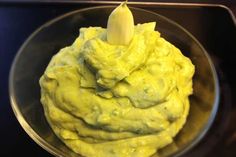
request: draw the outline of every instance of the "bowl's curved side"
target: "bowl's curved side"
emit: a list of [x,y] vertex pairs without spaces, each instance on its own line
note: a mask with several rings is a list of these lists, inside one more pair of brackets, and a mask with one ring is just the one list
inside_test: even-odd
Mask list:
[[45,27],[50,25],[53,21],[49,21],[49,22],[40,27],[30,35],[20,48],[17,53],[14,59],[10,70],[9,79],[9,93],[11,105],[13,111],[17,119],[24,130],[34,141],[44,149],[56,156],[61,156],[61,155],[65,156],[67,155],[63,152],[56,149],[58,148],[56,148],[51,145],[37,134],[31,127],[27,122],[21,112],[20,108],[18,107],[16,97],[14,93],[14,78],[16,77],[14,72],[16,67],[17,67],[17,62],[19,58],[19,57],[30,40]]
[[[59,49],[68,45],[74,40],[77,35],[74,28],[79,27],[100,24],[105,27],[106,23],[104,19],[104,15],[109,15],[110,12],[115,6],[102,6],[100,7],[95,7],[78,10],[65,14],[50,21],[41,26],[32,34],[28,38],[21,47],[15,57],[10,71],[9,80],[9,92],[12,108],[19,122],[23,128],[31,138],[47,151],[56,156],[78,156],[69,150],[63,143],[58,140],[51,130],[45,127],[49,127],[43,115],[43,111],[39,101],[40,97],[40,88],[38,82],[39,78],[43,73],[50,59]],[[214,93],[212,93],[211,98],[212,104],[208,107],[206,119],[209,119],[199,129],[200,133],[193,138],[191,143],[181,144],[182,149],[174,153],[170,151],[167,155],[180,156],[188,151],[201,140],[209,129],[215,117],[217,111],[219,100],[219,84],[216,71],[210,57],[202,46],[197,40],[197,39],[181,26],[163,16],[152,12],[137,8],[131,8],[134,14],[134,17],[139,17],[138,22],[144,22],[148,19],[155,20],[159,20],[157,24],[164,36],[171,39],[177,35],[172,33],[168,30],[172,28],[180,34],[173,42],[187,51],[190,51],[185,55],[192,57],[195,64],[200,64],[197,60],[200,58],[206,65],[210,71],[209,77],[204,80],[211,79],[210,80],[214,86]],[[103,20],[94,17],[94,11],[96,16],[103,16]],[[25,99],[28,94],[32,97],[30,101]],[[93,18],[95,22],[86,21],[87,18]],[[183,46],[184,42],[188,42],[187,47]],[[191,54],[191,49],[197,53],[195,54]],[[201,71],[197,75],[204,75]],[[192,43],[188,43],[190,38]],[[47,37],[43,36],[43,34],[49,36]],[[56,41],[52,41],[51,39],[56,39]],[[40,127],[34,123],[40,124]],[[198,82],[198,78],[196,78],[196,82]],[[59,145],[59,149],[55,147]],[[42,44],[39,47],[38,43]],[[32,63],[28,64],[30,60]],[[78,22],[79,20],[83,22]],[[37,59],[32,62],[32,60]],[[20,86],[21,88],[19,93]]]
[[[196,45],[192,45],[192,50],[197,48],[195,47],[198,46],[198,50],[197,51],[201,50],[204,54],[210,66],[211,71],[213,76],[214,86],[214,96],[213,100],[212,107],[211,111],[210,111],[208,119],[209,119],[201,129],[199,135],[195,137],[191,143],[186,145],[184,150],[180,151],[175,152],[177,153],[172,154],[176,157],[180,156],[184,154],[194,147],[206,134],[210,128],[212,124],[213,123],[217,113],[220,99],[220,89],[219,82],[216,70],[212,61],[209,54],[207,52],[197,39],[189,32],[187,30],[177,23],[161,15],[156,14],[156,15],[161,17],[170,23],[174,24],[172,25],[177,25],[183,31],[194,41]],[[204,98],[208,98],[206,94]],[[204,81],[208,80],[205,78],[206,80],[202,80]],[[206,74],[205,72],[203,75]],[[207,82],[205,83],[210,83],[208,82]],[[202,99],[202,98],[203,97],[199,98]],[[152,13],[151,11],[150,13]],[[201,64],[200,62],[199,64]]]

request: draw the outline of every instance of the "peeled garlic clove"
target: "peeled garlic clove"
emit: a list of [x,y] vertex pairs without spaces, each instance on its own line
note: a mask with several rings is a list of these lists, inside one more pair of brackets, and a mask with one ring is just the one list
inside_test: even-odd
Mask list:
[[134,32],[134,23],[133,16],[131,12],[127,6],[126,2],[122,2],[117,8],[116,7],[110,15],[108,19],[107,28],[107,40],[110,44],[121,45],[127,45],[132,40]]

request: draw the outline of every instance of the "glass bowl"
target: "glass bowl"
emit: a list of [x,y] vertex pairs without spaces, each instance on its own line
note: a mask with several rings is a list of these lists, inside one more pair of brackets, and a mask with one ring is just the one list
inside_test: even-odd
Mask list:
[[[54,19],[41,26],[28,38],[18,51],[11,68],[9,82],[10,98],[13,110],[20,124],[31,138],[42,147],[53,155],[62,157],[69,156],[78,157],[79,155],[73,152],[60,141],[53,132],[46,120],[44,115],[43,108],[40,102],[40,92],[39,79],[46,68],[52,56],[56,54],[60,49],[71,44],[79,34],[79,27],[97,26],[106,27],[108,16],[114,8],[113,6],[103,6],[83,9],[71,12]],[[209,129],[215,117],[217,111],[219,98],[219,86],[216,71],[208,54],[197,40],[188,32],[178,24],[162,16],[152,12],[136,8],[130,8],[135,18],[135,24],[156,21],[157,23],[156,29],[160,32],[162,36],[180,49],[184,55],[190,58],[195,66],[196,71],[193,80],[194,93],[190,98],[190,111],[186,123],[183,128],[175,138],[173,143],[165,147],[159,151],[159,156],[180,156],[188,151],[201,140]]]

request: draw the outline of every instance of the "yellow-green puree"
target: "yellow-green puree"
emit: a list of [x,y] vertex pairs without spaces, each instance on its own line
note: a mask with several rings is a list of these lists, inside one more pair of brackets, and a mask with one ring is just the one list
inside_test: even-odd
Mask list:
[[[194,67],[189,58],[183,56],[180,50],[160,36],[159,32],[154,30],[156,23],[154,22],[137,25],[133,27],[132,14],[124,12],[123,10],[118,10],[113,16],[109,17],[112,21],[109,25],[108,29],[97,27],[81,28],[79,36],[72,45],[62,49],[53,57],[40,80],[41,92],[41,101],[43,105],[46,118],[56,135],[70,148],[77,153],[87,157],[147,157],[152,155],[159,149],[171,143],[174,137],[184,125],[189,111],[189,101],[188,97],[192,92],[192,77],[194,73]],[[115,32],[117,14],[132,21],[125,26],[134,32],[128,34],[122,31],[128,31],[120,26],[120,33]],[[119,37],[119,34],[126,34],[125,41]],[[109,34],[111,42],[107,41],[107,34]],[[127,6],[121,5],[122,9]]]

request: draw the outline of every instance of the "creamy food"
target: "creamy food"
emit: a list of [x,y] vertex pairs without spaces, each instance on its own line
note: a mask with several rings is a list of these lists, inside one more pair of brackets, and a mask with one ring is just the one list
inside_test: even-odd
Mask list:
[[173,138],[183,126],[189,111],[189,101],[188,97],[192,92],[192,77],[194,73],[194,67],[189,58],[185,57],[180,50],[160,36],[159,32],[155,30],[155,22],[139,24],[134,27],[134,34],[131,41],[126,45],[120,45],[110,44],[106,38],[107,29],[96,27],[81,28],[79,36],[72,45],[62,49],[53,57],[43,75],[40,79],[41,93],[41,101],[43,105],[46,117],[55,134],[70,148],[77,153],[87,157],[147,157],[152,155],[159,149],[167,145],[172,142]]

